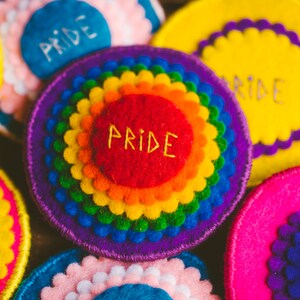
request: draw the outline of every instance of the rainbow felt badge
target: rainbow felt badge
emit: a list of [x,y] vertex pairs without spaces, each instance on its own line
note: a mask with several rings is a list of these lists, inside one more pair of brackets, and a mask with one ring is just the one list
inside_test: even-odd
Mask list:
[[54,79],[38,100],[27,127],[26,166],[33,196],[47,219],[69,239],[93,253],[124,260],[151,260],[173,255],[196,245],[207,238],[232,210],[243,194],[248,177],[251,158],[251,147],[244,118],[233,96],[215,75],[194,57],[171,50],[135,46],[106,50],[85,58],[72,65]]

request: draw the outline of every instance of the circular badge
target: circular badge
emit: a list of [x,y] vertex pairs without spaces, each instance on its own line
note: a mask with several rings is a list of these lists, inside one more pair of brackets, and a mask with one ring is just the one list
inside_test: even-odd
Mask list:
[[79,57],[97,50],[111,46],[111,34],[107,23],[102,14],[95,8],[85,2],[79,1],[55,1],[49,3],[34,13],[25,27],[21,40],[21,49],[23,58],[30,69],[39,79],[48,78],[62,67]]
[[[158,34],[154,41],[154,45],[173,48],[192,53],[198,57],[221,77],[226,85],[234,92],[248,120],[253,147],[253,167],[249,185],[256,185],[271,175],[286,168],[299,165],[300,135],[300,122],[298,116],[299,106],[298,99],[299,87],[297,79],[297,74],[300,67],[300,26],[297,21],[300,10],[300,5],[298,1],[285,0],[267,1],[242,1],[232,0],[226,1],[207,0],[194,2],[178,12]],[[179,43],[177,36],[183,36]]]
[[205,300],[219,300],[218,296],[212,294],[212,287],[210,282],[202,277],[202,270],[197,267],[204,264],[198,258],[188,253],[184,253],[178,257],[150,262],[136,263],[134,264],[115,261],[108,259],[95,257],[74,249],[58,255],[52,258],[47,262],[36,270],[23,282],[16,295],[16,298],[22,300],[37,298],[42,300],[51,299],[64,299],[68,300],[77,299],[95,299],[99,300],[120,299],[153,299],[155,298],[165,300],[178,299],[194,300],[192,299]]
[[195,58],[175,51],[138,46],[106,50],[77,62],[56,77],[40,97],[28,123],[26,153],[28,174],[33,196],[48,219],[65,235],[77,244],[94,253],[109,257],[127,260],[151,260],[173,255],[196,245],[206,239],[213,231],[231,212],[243,194],[248,177],[251,158],[251,147],[244,118],[233,96],[215,75]]
[[18,286],[24,273],[28,258],[30,249],[30,236],[29,219],[21,196],[6,175],[0,169],[0,237],[1,241],[0,254],[0,298],[4,300],[10,299],[15,290]]
[[295,168],[275,175],[256,188],[248,197],[244,206],[240,211],[235,221],[229,236],[225,266],[225,277],[226,299],[243,299],[247,300],[254,299],[300,299],[300,264],[300,211],[299,190],[300,168]]
[[57,71],[74,60],[89,53],[111,46],[138,44],[144,44],[148,42],[151,36],[151,32],[158,28],[163,19],[162,10],[156,0],[152,2],[147,1],[147,5],[141,0],[141,4],[136,0],[123,1],[123,0],[106,1],[90,0],[59,1],[47,0],[26,0],[22,1],[8,0],[0,3],[0,29],[3,40],[5,59],[4,84],[0,91],[0,123],[9,134],[20,139],[22,135],[22,124],[32,104],[41,88],[41,79],[47,79]]

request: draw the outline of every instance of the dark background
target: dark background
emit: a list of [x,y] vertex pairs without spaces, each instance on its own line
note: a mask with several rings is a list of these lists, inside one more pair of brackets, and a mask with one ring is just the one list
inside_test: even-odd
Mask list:
[[[52,229],[45,221],[30,197],[27,187],[22,159],[22,146],[5,138],[0,136],[0,168],[4,169],[22,193],[25,199],[29,214],[32,232],[32,243],[31,254],[25,276],[27,276],[33,269],[41,264],[51,256],[59,252],[73,247],[72,244],[61,237],[56,230]],[[223,274],[224,256],[226,245],[226,241],[232,217],[224,223],[222,227],[217,230],[212,237],[192,251],[194,253],[204,260],[207,265],[209,272],[209,276],[215,288],[214,289],[217,294],[221,296],[225,293],[223,285],[224,278]],[[165,9],[167,16],[171,14],[189,1],[187,0],[160,0]]]

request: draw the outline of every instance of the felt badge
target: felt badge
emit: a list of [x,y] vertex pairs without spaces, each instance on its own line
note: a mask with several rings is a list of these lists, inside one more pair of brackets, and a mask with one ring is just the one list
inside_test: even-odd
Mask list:
[[254,186],[271,175],[286,168],[300,165],[300,120],[299,115],[300,107],[298,99],[300,88],[298,81],[298,74],[300,67],[300,25],[298,18],[300,11],[300,2],[291,0],[203,0],[192,3],[176,13],[154,39],[154,45],[173,48],[194,54],[215,71],[235,94],[246,116],[250,129],[250,133],[253,144],[253,168],[249,184]]
[[229,238],[225,266],[225,287],[228,300],[239,299],[249,300],[254,299],[274,300],[295,299],[300,299],[300,189],[299,185],[300,175],[300,168],[295,168],[275,175],[256,188],[249,196],[244,206],[240,211],[233,225]]
[[69,1],[59,0],[27,0],[21,1],[8,0],[0,3],[0,29],[3,36],[5,60],[4,85],[0,92],[0,123],[14,136],[20,138],[22,133],[22,124],[30,106],[41,86],[41,80],[48,78],[60,69],[77,58],[100,49],[118,45],[146,44],[151,36],[151,32],[158,28],[164,17],[163,11],[157,0],[147,1],[139,0],[116,0],[112,1],[84,0]]
[[30,248],[30,236],[29,219],[21,196],[6,175],[0,169],[0,300],[8,300],[18,286],[22,278],[28,259]]
[[216,300],[220,298],[212,294],[212,287],[209,281],[202,276],[203,264],[197,257],[187,253],[184,253],[178,257],[151,262],[135,263],[136,264],[115,261],[104,258],[97,258],[91,255],[86,254],[79,250],[73,249],[51,258],[43,265],[37,269],[22,283],[14,299],[23,300],[39,299],[43,300],[62,299],[69,300],[84,299],[89,300],[93,299],[98,300],[125,299],[124,300],[156,299],[165,300]]
[[251,158],[251,147],[244,118],[233,96],[215,75],[205,67],[197,58],[175,51],[144,46],[135,46],[105,50],[77,62],[56,77],[40,97],[32,113],[27,130],[26,156],[27,170],[33,196],[43,212],[53,225],[68,238],[91,252],[108,257],[127,260],[151,260],[173,255],[198,244],[209,236],[232,210],[243,194],[248,177]]

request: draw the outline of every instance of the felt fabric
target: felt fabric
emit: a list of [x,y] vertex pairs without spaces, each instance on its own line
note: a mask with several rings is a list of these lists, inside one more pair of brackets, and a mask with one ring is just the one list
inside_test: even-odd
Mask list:
[[[299,38],[300,28],[297,24],[297,14],[300,10],[300,5],[297,1],[287,0],[240,1],[234,0],[226,1],[208,0],[194,2],[177,12],[156,36],[153,41],[153,45],[174,48],[194,54],[215,71],[235,94],[247,118],[253,145],[253,155],[254,161],[249,186],[257,185],[269,176],[286,168],[299,165],[299,159],[297,154],[299,150],[300,126],[299,119],[297,115],[298,107],[297,97],[298,93],[297,72],[299,68],[300,42]],[[210,18],[213,13],[214,21]],[[280,13],[285,10],[285,14]]]
[[238,214],[235,220],[229,236],[225,264],[225,277],[226,299],[266,299],[298,299],[297,284],[297,272],[299,257],[298,249],[299,221],[299,188],[300,168],[294,168],[275,175],[256,188],[248,197],[243,207]]
[[[57,76],[41,96],[33,112],[27,131],[26,155],[28,163],[27,168],[34,198],[48,219],[66,236],[89,251],[106,256],[126,260],[151,260],[176,254],[204,240],[228,215],[239,200],[244,190],[249,172],[251,148],[246,125],[233,97],[214,75],[203,66],[197,59],[175,51],[144,46],[108,49],[79,61]],[[150,169],[161,172],[160,181],[153,182],[153,174],[145,172],[142,184],[138,168],[144,168],[143,163]],[[167,174],[168,164],[180,165],[175,172]],[[120,176],[130,169],[134,170],[127,179]],[[134,137],[141,128],[143,132],[144,139]],[[144,161],[134,162],[142,152]],[[173,124],[174,116],[181,122]],[[112,153],[119,163],[111,158]]]
[[[3,41],[5,60],[4,84],[0,91],[0,123],[10,135],[19,138],[21,137],[20,130],[16,130],[16,126],[21,126],[42,85],[41,79],[47,79],[57,71],[75,59],[94,51],[111,46],[138,44],[146,44],[151,36],[151,31],[158,27],[164,18],[161,6],[156,0],[148,4],[144,3],[140,4],[137,0],[121,1],[123,0],[107,1],[89,0],[81,1],[25,0],[19,3],[13,0],[8,0],[0,3],[0,26],[3,36]],[[14,14],[9,13],[13,10]]]
[[0,87],[2,86],[3,80],[3,59],[4,61],[3,54],[3,47],[1,39],[0,42]]
[[[15,299],[77,299],[78,296],[81,299],[114,299],[123,298],[122,296],[134,298],[143,293],[151,299],[156,296],[164,297],[160,299],[206,299],[220,299],[215,295],[211,294],[212,286],[208,280],[203,280],[200,271],[193,264],[194,257],[190,253],[186,257],[186,263],[190,266],[188,267],[178,258],[165,259],[147,263],[146,262],[135,264],[115,261],[103,258],[97,258],[82,252],[81,250],[70,250],[52,258],[47,262],[36,270],[23,282],[15,296]],[[188,256],[192,259],[188,262]]]
[[22,278],[28,259],[30,247],[30,238],[29,219],[21,196],[10,180],[2,170],[0,170],[0,235],[1,239],[0,258],[0,298],[4,300],[8,300],[12,295],[19,284]]

